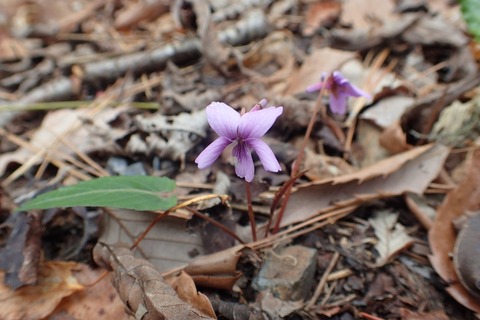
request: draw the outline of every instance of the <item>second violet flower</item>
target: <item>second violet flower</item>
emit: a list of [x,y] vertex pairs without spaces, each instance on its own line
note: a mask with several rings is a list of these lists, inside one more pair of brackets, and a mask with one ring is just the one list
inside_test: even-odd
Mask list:
[[347,100],[349,96],[356,97],[362,96],[368,98],[372,97],[369,94],[353,85],[338,71],[334,71],[332,74],[327,77],[323,74],[321,81],[308,87],[306,90],[308,92],[313,92],[320,91],[323,87],[329,91],[330,109],[332,113],[344,115],[347,111]]
[[241,178],[245,178],[246,182],[251,182],[254,177],[254,165],[251,152],[255,151],[266,171],[275,172],[282,171],[278,161],[270,148],[265,142],[260,139],[272,126],[277,118],[283,111],[283,107],[275,107],[261,108],[266,105],[266,101],[262,100],[259,104],[254,107],[248,112],[241,114],[225,103],[219,102],[212,102],[206,109],[208,123],[211,127],[219,136],[199,154],[195,161],[200,169],[206,168],[212,165],[221,154],[225,148],[231,144],[235,144],[233,148],[232,153],[235,158],[235,173]]

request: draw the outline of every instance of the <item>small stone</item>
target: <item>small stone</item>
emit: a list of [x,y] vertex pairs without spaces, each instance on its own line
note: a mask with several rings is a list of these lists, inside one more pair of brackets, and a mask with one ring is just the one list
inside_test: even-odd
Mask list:
[[317,252],[315,249],[305,247],[303,246],[295,245],[283,248],[281,251],[269,255],[253,283],[254,288],[258,290],[270,290],[274,296],[282,300],[287,301],[306,300],[311,291],[314,284],[314,277],[316,268]]

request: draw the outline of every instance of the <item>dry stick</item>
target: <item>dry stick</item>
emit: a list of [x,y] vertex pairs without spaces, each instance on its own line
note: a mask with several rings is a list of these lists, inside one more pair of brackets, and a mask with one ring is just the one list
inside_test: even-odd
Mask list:
[[250,222],[251,229],[253,241],[257,241],[256,227],[255,218],[253,210],[252,201],[251,191],[249,182],[245,181],[245,189],[247,198],[248,214]]
[[[321,107],[323,106],[322,99],[325,90],[325,86],[322,87],[315,103],[313,112],[304,137],[302,144],[300,148],[299,153],[292,167],[291,177],[296,176],[303,161],[304,153],[315,123],[316,121],[317,115]],[[286,190],[283,203],[278,214],[276,222],[273,231],[273,235],[279,231],[280,225],[282,219],[287,205],[291,194],[292,186],[291,186]]]
[[192,208],[188,207],[185,208],[185,209],[196,215],[201,218],[210,223],[214,225],[218,228],[223,231],[242,244],[246,243],[236,234],[231,230],[227,228],[219,222],[200,212]]
[[338,261],[340,254],[337,252],[335,252],[326,270],[323,274],[321,279],[317,286],[313,296],[307,304],[306,307],[307,310],[312,308],[317,301],[321,294],[323,290],[325,285],[326,285],[329,274],[330,274]]
[[328,224],[331,224],[342,218],[346,216],[352,212],[358,206],[354,205],[350,205],[342,208],[333,210],[327,213],[321,214],[323,215],[318,215],[306,221],[294,226],[289,229],[279,232],[275,234],[271,235],[267,238],[262,239],[250,244],[249,246],[254,249],[259,249],[267,247],[273,244],[282,237],[287,238],[294,238],[299,236],[310,232]]
[[306,172],[306,170],[305,170],[300,173],[293,177],[292,177],[282,185],[282,186],[276,193],[270,207],[269,217],[268,222],[265,228],[265,233],[264,237],[267,237],[274,215],[275,211],[283,196],[288,189],[292,187],[296,180]]

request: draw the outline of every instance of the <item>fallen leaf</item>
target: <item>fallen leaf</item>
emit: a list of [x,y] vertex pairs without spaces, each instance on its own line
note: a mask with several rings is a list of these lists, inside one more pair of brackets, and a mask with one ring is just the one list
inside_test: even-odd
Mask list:
[[[187,229],[186,224],[186,217],[176,217],[172,216],[160,220],[140,243],[136,250],[136,255],[145,259],[152,263],[159,271],[164,272],[176,268],[185,266],[190,262],[198,255],[204,253],[203,245],[201,241],[201,236]],[[110,245],[114,245],[120,243],[131,246],[135,241],[147,228],[156,216],[156,213],[116,209],[111,209],[104,217],[103,225],[104,229],[99,241]]]
[[388,97],[377,102],[375,105],[368,109],[360,115],[360,119],[367,119],[372,121],[381,128],[385,128],[390,126],[401,119],[401,117],[407,109],[413,106],[415,100],[411,97],[407,96],[396,95],[394,96]]
[[354,205],[358,205],[366,201],[399,195],[406,192],[423,193],[432,180],[437,176],[449,152],[449,148],[439,145],[426,145],[388,158],[354,173],[306,184],[299,186],[297,191],[293,192],[287,205],[281,225],[285,226],[306,220],[321,213],[334,209]]
[[468,211],[475,211],[480,209],[480,176],[480,150],[476,150],[470,156],[467,172],[468,172],[464,179],[460,183],[457,188],[449,192],[445,198],[441,206],[438,208],[435,220],[429,231],[429,242],[432,253],[429,257],[431,263],[434,269],[446,283],[451,284],[446,289],[453,298],[466,307],[476,312],[480,312],[480,303],[477,298],[471,296],[468,292],[461,284],[455,271],[453,262],[450,255],[453,252],[457,236],[453,225],[453,221]]
[[210,315],[215,318],[215,314],[210,303],[210,302],[206,296],[197,291],[195,284],[192,278],[185,272],[181,271],[178,275],[171,277],[167,278],[166,280],[172,287],[176,292],[181,299],[189,304],[204,314]]
[[401,251],[407,248],[413,244],[413,239],[406,232],[404,226],[397,222],[398,214],[393,213],[386,211],[376,212],[374,217],[368,220],[373,229],[378,241],[375,245],[375,248],[379,255],[376,260],[376,266],[381,267],[388,263],[396,255]]
[[383,131],[379,138],[379,143],[380,141],[381,146],[388,150],[392,154],[397,154],[409,150],[413,147],[407,143],[407,135],[403,130],[401,126],[400,121],[396,121],[396,122]]
[[333,24],[335,20],[337,20],[340,15],[342,7],[341,3],[336,0],[328,0],[330,1],[325,1],[310,3],[307,9],[307,12],[305,17],[305,21],[302,27],[302,36],[312,36],[319,28],[327,26]]
[[[77,265],[74,274],[75,278],[83,285],[85,285],[85,290],[78,291],[63,299],[57,306],[50,316],[51,319],[103,319],[108,320],[112,319],[119,320],[125,320],[132,319],[125,313],[125,308],[116,291],[111,282],[111,275],[104,276],[99,282],[95,282],[101,277],[105,275],[106,269],[93,269],[86,265]],[[94,286],[89,285],[94,283]]]
[[243,253],[247,249],[244,245],[240,245],[208,255],[200,256],[188,264],[183,270],[191,276],[197,284],[207,287],[226,290],[231,290],[241,275],[241,273],[237,271],[237,264]]
[[0,269],[5,271],[3,282],[10,287],[14,289],[18,288],[24,285],[33,285],[38,282],[39,263],[41,256],[42,233],[43,229],[39,212],[32,211],[27,213],[10,214],[7,220],[0,225],[1,234],[6,236],[1,238],[1,243],[3,244],[0,248]]
[[216,315],[210,305],[208,309],[208,299],[205,298],[202,303],[202,310],[198,310],[192,305],[181,299],[172,287],[166,283],[161,274],[157,271],[153,265],[146,260],[135,258],[130,250],[121,247],[111,248],[104,244],[99,243],[94,249],[94,259],[98,264],[114,271],[114,285],[121,299],[127,307],[130,313],[135,315],[138,319],[163,319],[167,320],[180,319],[216,319]]
[[57,306],[63,298],[69,296],[78,291],[84,290],[84,286],[80,284],[74,276],[73,271],[78,267],[77,263],[72,262],[50,261],[40,263],[39,268],[38,284],[34,286],[25,286],[15,290],[3,284],[5,275],[3,271],[0,272],[0,318],[4,320],[16,320],[20,319],[27,320],[33,320],[42,319],[48,317]]

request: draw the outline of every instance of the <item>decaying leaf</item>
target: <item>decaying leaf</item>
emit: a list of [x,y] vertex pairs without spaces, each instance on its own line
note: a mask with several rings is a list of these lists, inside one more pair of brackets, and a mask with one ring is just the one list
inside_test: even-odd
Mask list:
[[[197,255],[205,253],[200,235],[186,229],[186,217],[166,217],[157,223],[138,246],[136,251],[136,255],[150,261],[159,271],[164,272],[179,267],[187,265]],[[100,238],[101,242],[111,245],[121,243],[131,246],[139,236],[145,231],[157,214],[149,212],[140,212],[127,210],[111,209],[108,214],[104,215],[104,231]]]
[[125,311],[125,308],[116,291],[111,282],[111,275],[103,276],[106,270],[102,269],[95,269],[83,264],[78,264],[75,269],[74,276],[80,283],[86,286],[84,290],[78,291],[63,299],[52,313],[49,319],[88,319],[109,320],[113,319],[118,320],[132,320]]
[[180,160],[183,166],[185,160],[185,156],[188,151],[197,144],[206,136],[207,122],[205,110],[189,113],[182,113],[178,115],[169,117],[159,113],[148,116],[140,115],[136,116],[134,120],[138,129],[144,133],[148,133],[148,137],[144,141],[139,134],[134,134],[127,145],[126,150],[133,153],[139,152],[148,154],[155,153],[162,158],[167,158],[175,161]]
[[237,271],[237,264],[241,256],[243,251],[248,249],[244,245],[239,245],[234,247],[212,254],[199,257],[186,266],[183,270],[191,276],[197,284],[207,287],[227,290],[231,290],[241,275],[241,273]]
[[[201,310],[181,299],[172,287],[166,283],[163,277],[155,268],[152,264],[142,259],[138,259],[133,256],[131,251],[125,248],[110,248],[104,244],[98,243],[94,250],[94,259],[98,264],[114,271],[114,278],[113,283],[118,292],[121,299],[127,307],[130,312],[138,319],[163,319],[167,320],[172,319],[216,319],[215,314],[207,298],[202,298]],[[198,297],[191,300],[198,301]]]
[[423,193],[428,185],[438,174],[449,152],[449,148],[439,145],[428,145],[426,146],[418,147],[404,153],[390,157],[357,172],[306,184],[299,187],[297,191],[292,194],[286,208],[281,225],[286,226],[293,223],[303,221],[316,215],[333,209],[353,205],[358,205],[366,201],[398,195],[408,192]]
[[375,248],[379,255],[376,260],[376,265],[380,267],[387,263],[397,254],[401,251],[407,248],[413,244],[413,239],[406,232],[404,226],[397,222],[398,214],[392,213],[387,211],[378,212],[373,218],[369,219],[369,222],[373,228],[378,241],[375,245]]
[[432,130],[431,137],[435,140],[446,144],[458,146],[463,145],[464,143],[477,138],[480,132],[480,95],[474,99],[464,103],[456,101],[442,111],[438,121],[435,124]]
[[77,263],[70,262],[50,261],[40,263],[39,271],[38,284],[34,286],[27,286],[14,290],[3,284],[5,273],[0,271],[0,318],[4,320],[16,320],[20,319],[27,320],[33,320],[42,319],[48,317],[64,297],[70,296],[73,293],[84,289],[84,286],[79,283],[72,273],[77,268]]
[[28,213],[11,214],[5,222],[0,225],[0,232],[7,237],[1,240],[3,245],[0,248],[0,269],[5,271],[3,282],[10,287],[14,289],[18,288],[24,285],[33,285],[38,282],[39,264],[41,253],[41,240],[42,234],[41,215],[37,212],[33,211]]
[[457,236],[453,225],[453,221],[464,214],[468,211],[475,211],[480,209],[480,176],[480,151],[476,150],[470,156],[468,168],[468,172],[463,180],[458,187],[450,192],[444,200],[443,204],[438,208],[435,220],[429,232],[429,243],[433,254],[429,258],[434,268],[441,278],[450,284],[447,290],[453,298],[466,307],[476,312],[480,312],[480,303],[477,298],[471,296],[468,292],[461,284],[455,271],[453,262],[450,255],[453,251]]

